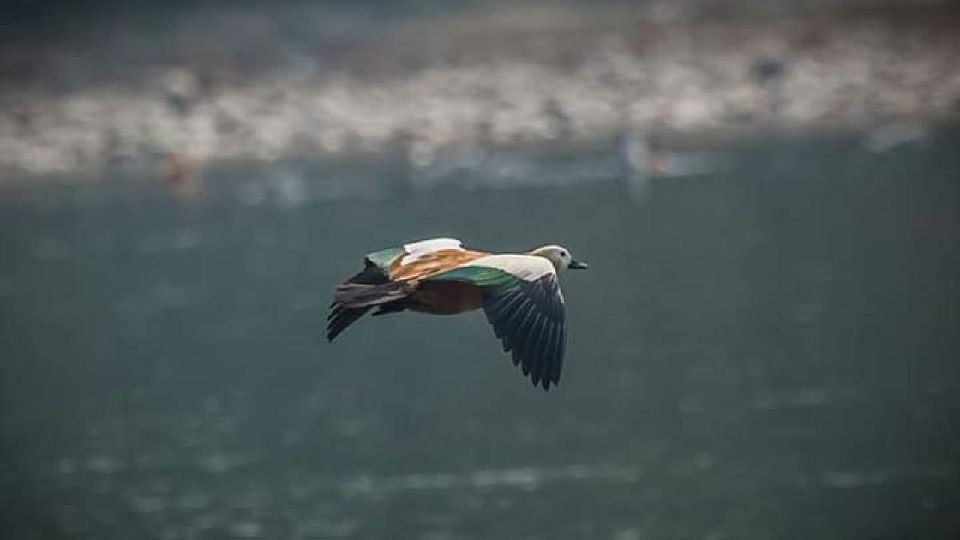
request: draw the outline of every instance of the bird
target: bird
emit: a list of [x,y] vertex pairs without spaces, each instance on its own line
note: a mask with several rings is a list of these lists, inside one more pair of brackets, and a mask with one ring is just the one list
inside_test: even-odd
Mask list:
[[568,269],[586,269],[589,265],[573,258],[570,250],[559,245],[546,245],[524,253],[494,253],[464,248],[461,241],[453,238],[432,238],[366,254],[362,271],[336,286],[327,321],[327,340],[332,343],[345,329],[373,309],[372,317],[408,311],[439,315],[454,315],[482,309],[506,352],[510,352],[513,362],[532,383],[546,391],[559,384],[566,344],[566,327],[564,301],[557,274]]

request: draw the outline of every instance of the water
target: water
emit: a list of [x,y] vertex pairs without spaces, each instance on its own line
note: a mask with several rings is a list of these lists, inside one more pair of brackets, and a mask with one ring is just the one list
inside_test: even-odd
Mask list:
[[[279,164],[275,167],[227,167],[210,175],[205,198],[177,201],[143,179],[110,179],[97,185],[8,188],[0,203],[0,451],[0,529],[4,538],[712,538],[955,538],[960,531],[960,431],[956,430],[960,307],[960,160],[957,131],[936,130],[926,139],[873,153],[852,135],[741,144],[715,150],[721,166],[649,179],[625,176],[614,144],[593,153],[499,156],[484,170],[447,170],[438,176],[390,165]],[[481,314],[446,319],[409,315],[361,321],[332,346],[323,341],[323,321],[332,285],[356,270],[364,252],[436,234],[457,236],[471,246],[507,251],[560,241],[591,264],[591,271],[563,276],[571,336],[562,384],[547,394],[530,386],[503,354]]]

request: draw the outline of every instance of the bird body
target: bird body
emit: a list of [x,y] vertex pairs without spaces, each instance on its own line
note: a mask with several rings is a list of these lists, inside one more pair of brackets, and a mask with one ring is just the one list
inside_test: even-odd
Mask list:
[[513,360],[535,385],[539,384],[546,390],[559,382],[566,339],[564,300],[559,288],[557,273],[568,268],[586,268],[585,264],[574,260],[568,250],[560,246],[547,246],[522,254],[501,254],[465,249],[458,239],[438,238],[408,244],[371,253],[365,257],[363,270],[337,287],[328,317],[327,336],[331,342],[351,324],[375,307],[374,316],[409,311],[440,315],[451,315],[483,309],[505,351],[512,351]]

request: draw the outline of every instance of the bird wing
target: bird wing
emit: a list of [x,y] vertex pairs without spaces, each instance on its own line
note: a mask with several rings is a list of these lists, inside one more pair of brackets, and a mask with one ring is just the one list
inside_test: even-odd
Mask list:
[[395,276],[401,268],[407,267],[424,258],[434,260],[439,253],[452,254],[468,251],[463,249],[461,241],[450,238],[437,238],[408,243],[400,247],[389,248],[367,254],[364,260],[366,267],[372,266],[380,270],[386,279],[396,279]]
[[407,259],[408,255],[397,261],[390,267],[390,279],[396,281],[421,280],[459,267],[470,262],[488,255],[487,253],[460,249],[442,249],[428,253],[420,254],[413,260],[405,264],[403,261]]
[[448,238],[438,238],[411,243],[404,245],[403,256],[393,260],[389,268],[389,278],[394,281],[405,281],[418,280],[453,269],[482,257],[489,255],[489,253],[465,249],[459,240]]
[[553,264],[541,257],[522,255],[489,255],[471,261],[456,268],[427,277],[425,281],[454,280],[468,282],[480,288],[483,294],[483,309],[505,351],[512,351],[513,364],[520,366],[525,376],[529,376],[534,385],[540,384],[546,390],[559,383],[562,367],[566,338],[564,301]]

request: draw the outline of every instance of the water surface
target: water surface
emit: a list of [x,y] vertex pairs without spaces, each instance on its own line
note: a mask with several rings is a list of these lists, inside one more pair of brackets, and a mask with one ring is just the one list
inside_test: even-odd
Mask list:
[[[492,169],[429,172],[387,165],[278,164],[274,167],[226,167],[208,174],[207,196],[177,201],[145,179],[111,178],[93,185],[7,189],[0,204],[0,438],[5,467],[0,472],[0,529],[6,538],[810,538],[951,538],[960,533],[960,431],[956,429],[960,307],[960,159],[957,132],[945,130],[917,143],[871,154],[855,136],[773,141],[721,148],[722,166],[698,174],[646,179],[625,173],[614,145],[597,155],[504,156]],[[570,339],[562,385],[548,394],[530,386],[503,355],[481,313],[452,319],[410,315],[364,320],[331,346],[322,337],[330,288],[357,268],[364,252],[438,234],[460,237],[470,246],[507,251],[560,241],[592,265],[589,272],[564,276]]]

